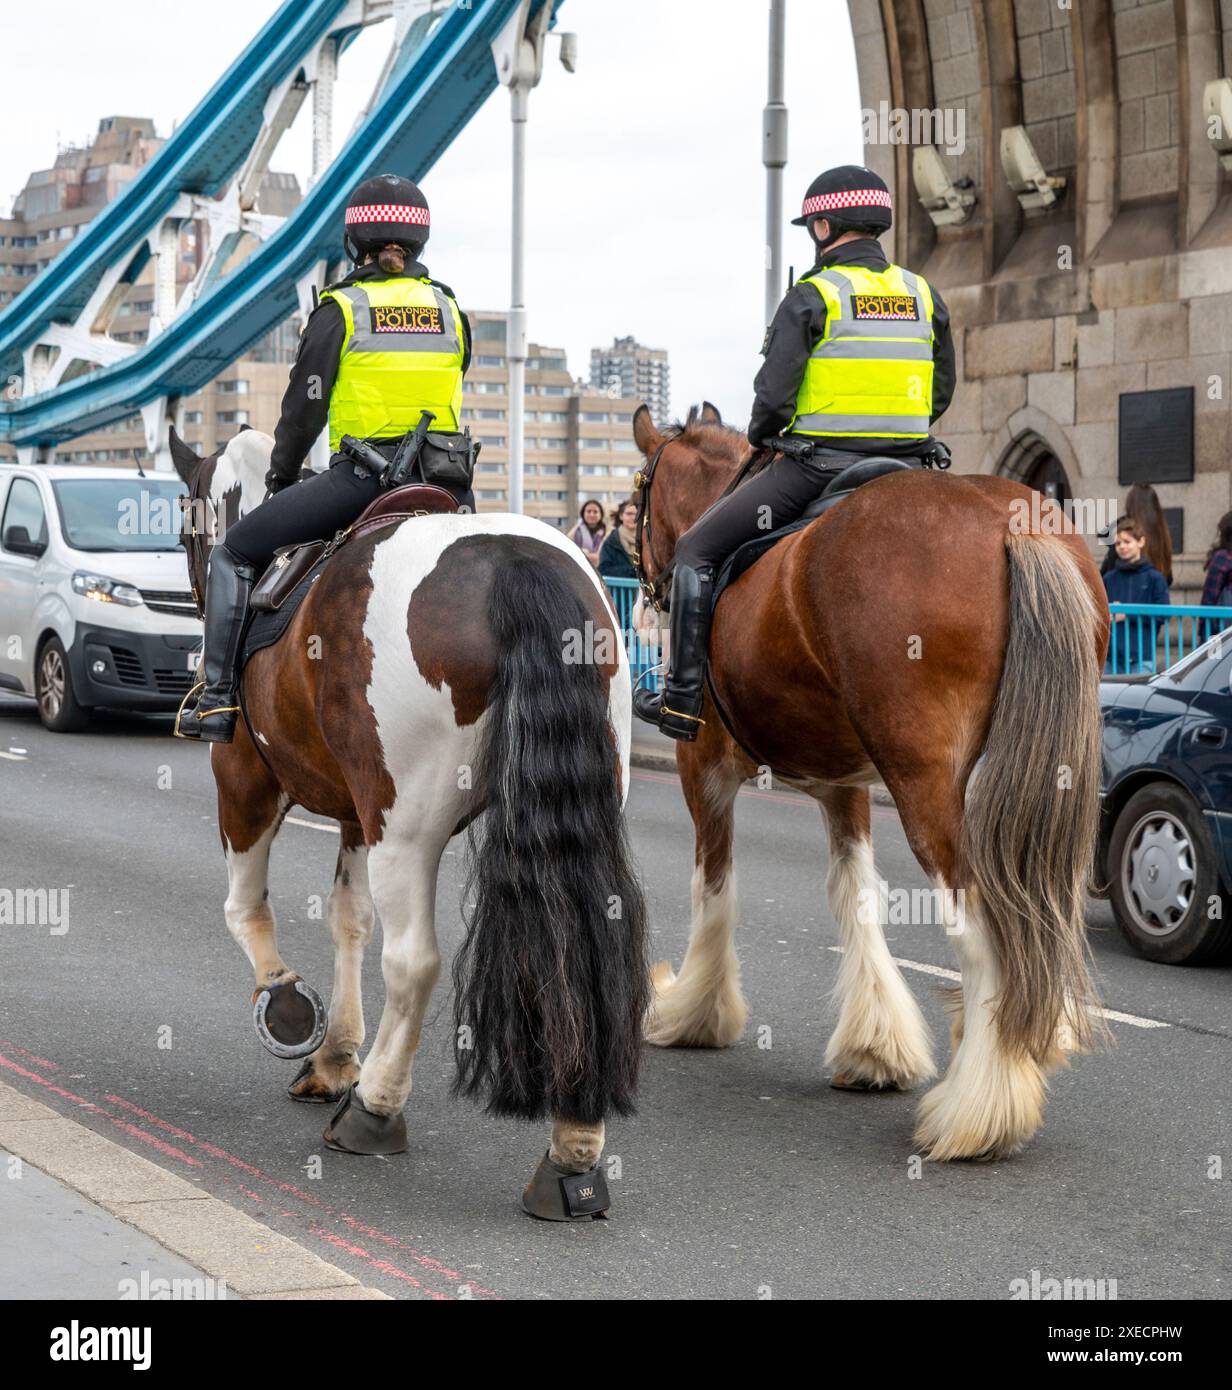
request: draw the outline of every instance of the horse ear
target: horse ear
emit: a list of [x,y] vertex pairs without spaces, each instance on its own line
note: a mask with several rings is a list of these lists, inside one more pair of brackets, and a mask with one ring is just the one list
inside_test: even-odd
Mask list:
[[181,439],[172,425],[169,430],[169,446],[173,464],[177,473],[186,484],[191,484],[192,477],[203,460]]
[[254,428],[248,423],[246,422],[239,425],[237,433],[241,433]]
[[645,457],[651,457],[663,442],[663,437],[654,424],[652,417],[647,405],[642,403],[632,418],[633,437],[638,448]]
[[702,423],[720,426],[722,425],[722,417],[717,407],[707,400],[702,403],[700,414],[700,419]]

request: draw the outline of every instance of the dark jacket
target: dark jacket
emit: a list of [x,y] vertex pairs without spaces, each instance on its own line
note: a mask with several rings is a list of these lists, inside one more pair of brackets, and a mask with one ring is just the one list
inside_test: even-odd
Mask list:
[[[328,423],[329,400],[337,374],[346,331],[341,308],[332,300],[322,300],[310,315],[302,333],[282,405],[269,471],[285,482],[295,482],[315,440]],[[356,269],[329,288],[392,278],[427,277],[427,269],[417,261],[410,261],[399,277],[388,275],[374,263]],[[468,318],[462,312],[464,373],[470,365],[471,335]],[[448,286],[432,281],[451,298],[456,298]]]
[[1167,581],[1162,574],[1144,559],[1131,564],[1118,559],[1114,567],[1104,574],[1103,579],[1109,603],[1156,604],[1169,604],[1169,597]]
[[1207,567],[1203,592],[1200,601],[1202,605],[1215,606],[1232,602],[1232,553],[1221,547],[1213,553]]
[[637,579],[637,572],[621,544],[618,527],[614,529],[606,538],[601,548],[598,569],[599,574],[606,578]]
[[[751,445],[760,448],[786,429],[796,414],[796,404],[808,361],[826,326],[826,305],[816,287],[801,280],[788,291],[769,327],[763,349],[764,362],[755,379],[755,400],[748,434]],[[934,303],[934,373],[930,425],[942,414],[951,402],[956,382],[956,366],[948,310],[935,287],[931,287]],[[864,237],[823,253],[808,275],[836,265],[854,265],[881,272],[889,263],[878,240]],[[864,452],[915,454],[920,445],[913,441],[808,436],[819,446]]]

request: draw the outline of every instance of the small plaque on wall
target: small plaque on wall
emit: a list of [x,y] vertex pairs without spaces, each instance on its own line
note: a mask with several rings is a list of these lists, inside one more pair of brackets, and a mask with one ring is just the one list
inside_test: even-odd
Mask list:
[[1187,482],[1193,479],[1193,441],[1194,391],[1192,387],[1177,388],[1120,394],[1119,402],[1118,457],[1118,479],[1121,484]]

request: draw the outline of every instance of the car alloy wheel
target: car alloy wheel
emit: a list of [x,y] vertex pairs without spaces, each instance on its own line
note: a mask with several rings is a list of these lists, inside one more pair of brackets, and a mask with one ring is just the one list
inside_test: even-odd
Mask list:
[[39,704],[45,719],[54,720],[58,718],[64,703],[67,675],[62,657],[58,649],[50,645],[43,653],[40,663]]
[[1178,818],[1165,811],[1156,811],[1142,817],[1134,826],[1127,840],[1122,859],[1122,871],[1126,903],[1140,928],[1151,935],[1168,936],[1179,926],[1192,904],[1197,876],[1194,849],[1185,826]]

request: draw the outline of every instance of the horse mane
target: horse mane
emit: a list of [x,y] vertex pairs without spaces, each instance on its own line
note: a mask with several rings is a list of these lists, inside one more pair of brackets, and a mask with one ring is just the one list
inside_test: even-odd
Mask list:
[[749,448],[747,436],[744,431],[719,422],[703,419],[698,406],[692,406],[685,421],[676,420],[670,428],[670,434],[676,439],[693,447],[709,461],[732,464],[742,462]]

